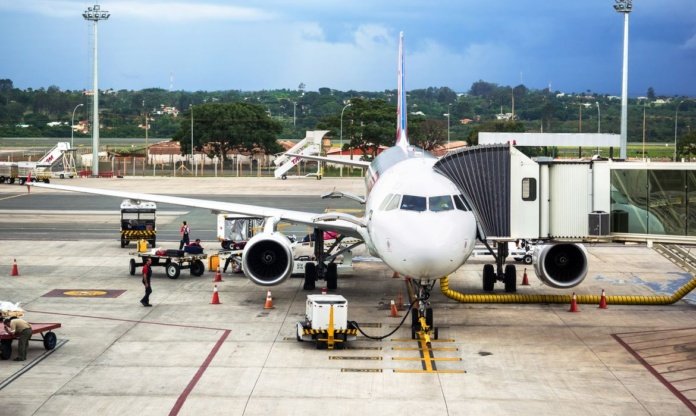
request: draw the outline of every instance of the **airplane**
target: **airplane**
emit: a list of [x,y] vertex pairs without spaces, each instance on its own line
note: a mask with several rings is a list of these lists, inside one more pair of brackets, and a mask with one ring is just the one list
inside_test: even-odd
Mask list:
[[[367,167],[365,199],[333,192],[330,197],[348,196],[365,204],[365,216],[360,217],[340,212],[313,213],[234,203],[123,191],[105,190],[53,184],[31,183],[36,187],[109,196],[208,209],[215,212],[230,213],[265,219],[264,228],[247,242],[242,255],[242,268],[246,276],[256,284],[264,286],[278,285],[289,277],[293,269],[293,258],[290,240],[277,230],[279,222],[308,226],[314,229],[316,265],[309,264],[305,272],[304,290],[314,289],[316,279],[326,279],[328,289],[336,289],[337,268],[333,260],[344,251],[364,243],[371,255],[379,258],[395,272],[407,277],[419,305],[412,315],[412,325],[428,332],[433,326],[433,314],[428,299],[436,282],[459,269],[471,255],[477,239],[486,240],[478,226],[475,213],[465,196],[451,180],[432,169],[438,159],[430,153],[409,144],[407,128],[407,114],[405,84],[405,70],[402,32],[399,37],[396,144],[378,155],[372,162],[360,161],[342,161],[350,165]],[[515,265],[507,265],[503,274],[501,269],[504,258],[498,261],[498,275],[489,263],[484,267],[483,280],[485,290],[492,290],[496,279],[505,281],[506,292],[515,288]],[[334,231],[345,237],[359,238],[359,242],[335,252],[324,250],[323,231]],[[564,257],[554,256],[557,268],[540,269],[545,281],[567,286],[568,280],[563,276]],[[572,284],[577,285],[584,276],[574,276]],[[555,279],[550,273],[560,276]]]

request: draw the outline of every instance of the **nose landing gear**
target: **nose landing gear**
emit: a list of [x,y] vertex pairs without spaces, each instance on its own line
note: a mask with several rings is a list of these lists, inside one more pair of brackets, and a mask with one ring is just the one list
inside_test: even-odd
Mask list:
[[428,280],[424,281],[412,279],[407,279],[407,289],[411,300],[417,302],[417,307],[412,308],[411,315],[412,320],[411,333],[411,338],[422,340],[428,344],[433,340],[437,340],[439,337],[438,328],[434,327],[434,317],[433,310],[429,303],[430,293],[436,282],[433,280]]

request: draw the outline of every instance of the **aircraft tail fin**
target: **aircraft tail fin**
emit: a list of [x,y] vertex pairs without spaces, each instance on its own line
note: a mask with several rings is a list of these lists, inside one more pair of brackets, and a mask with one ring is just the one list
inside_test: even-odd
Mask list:
[[399,45],[398,67],[397,106],[397,122],[396,145],[405,149],[408,147],[407,126],[407,116],[406,95],[404,77],[405,79],[405,70],[403,44],[403,32],[400,32]]

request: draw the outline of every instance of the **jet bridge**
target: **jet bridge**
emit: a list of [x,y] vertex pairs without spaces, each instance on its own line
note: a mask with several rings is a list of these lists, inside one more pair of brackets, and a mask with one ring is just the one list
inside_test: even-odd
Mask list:
[[685,243],[696,244],[696,163],[634,161],[616,161],[609,159],[585,160],[562,160],[547,158],[530,159],[509,143],[469,147],[446,155],[435,164],[435,169],[455,182],[471,207],[478,221],[482,239],[502,241],[533,239],[575,242],[600,240]]

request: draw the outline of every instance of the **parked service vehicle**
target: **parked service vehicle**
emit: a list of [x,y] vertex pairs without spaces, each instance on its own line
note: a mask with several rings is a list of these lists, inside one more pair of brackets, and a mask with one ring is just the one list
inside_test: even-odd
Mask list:
[[156,246],[156,204],[153,202],[136,201],[127,199],[122,201],[120,208],[121,214],[121,247],[124,248],[132,241],[147,240],[151,248]]

